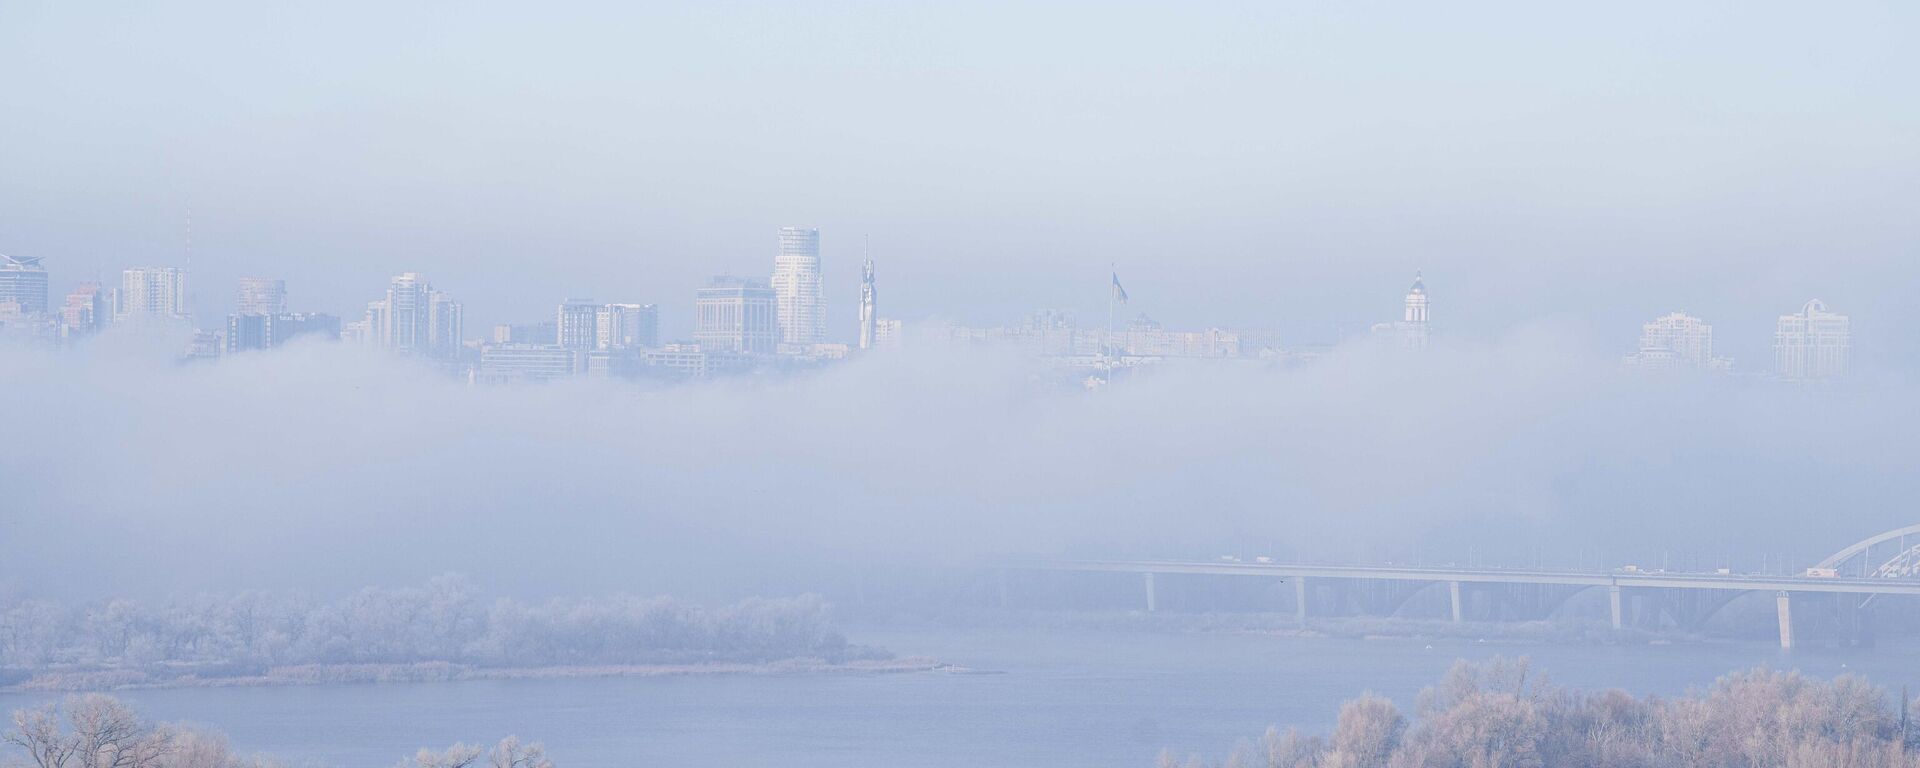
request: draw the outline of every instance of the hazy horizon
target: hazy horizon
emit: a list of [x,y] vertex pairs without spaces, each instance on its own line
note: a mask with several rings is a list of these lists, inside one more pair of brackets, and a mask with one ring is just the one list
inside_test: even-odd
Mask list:
[[224,315],[239,275],[284,277],[295,309],[355,316],[395,272],[418,271],[466,303],[469,331],[546,319],[566,296],[660,304],[665,337],[686,336],[693,289],[712,274],[767,274],[779,225],[820,227],[832,340],[851,339],[863,241],[871,237],[885,317],[997,324],[1052,306],[1104,321],[1106,270],[1116,264],[1142,311],[1172,327],[1272,329],[1297,342],[1337,340],[1340,330],[1391,318],[1412,271],[1428,275],[1437,332],[1480,343],[1546,323],[1589,345],[1630,352],[1641,321],[1680,309],[1714,322],[1720,348],[1743,366],[1765,368],[1773,319],[1816,297],[1855,318],[1857,365],[1906,372],[1920,364],[1920,337],[1899,332],[1908,286],[1920,280],[1910,202],[1920,188],[1920,106],[1903,94],[1920,56],[1897,41],[1917,12],[1901,5],[1547,8],[1511,2],[1412,9],[1394,5],[998,5],[933,8],[740,4],[671,8],[584,3],[533,8],[491,3],[394,7],[349,3],[271,10],[243,3],[90,6],[15,2],[0,9],[0,140],[0,252],[46,258],[56,298],[77,282],[139,264],[185,265],[190,219],[194,301],[204,315]]

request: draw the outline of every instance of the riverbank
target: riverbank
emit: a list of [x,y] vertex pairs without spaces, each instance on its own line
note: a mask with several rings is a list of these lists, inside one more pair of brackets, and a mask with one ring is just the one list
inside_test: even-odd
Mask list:
[[270,667],[256,674],[204,675],[193,672],[169,674],[127,669],[49,671],[34,673],[20,682],[0,687],[0,693],[107,691],[179,688],[212,688],[379,683],[415,683],[495,680],[746,675],[867,675],[946,671],[956,668],[925,657],[833,661],[817,658],[798,658],[761,662],[727,662],[667,664],[493,667],[437,662],[393,664],[311,664]]

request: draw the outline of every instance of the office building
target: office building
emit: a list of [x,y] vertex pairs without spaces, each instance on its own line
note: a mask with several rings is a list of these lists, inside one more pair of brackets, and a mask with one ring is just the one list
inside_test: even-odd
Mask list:
[[569,299],[559,305],[556,314],[556,335],[553,342],[563,348],[584,351],[595,349],[597,345],[599,307],[590,300]]
[[722,277],[714,277],[709,285],[698,290],[696,297],[696,322],[694,338],[702,350],[713,352],[736,352],[762,354],[775,352],[780,342],[776,294],[767,282],[749,278]]
[[781,344],[796,345],[809,345],[823,341],[825,334],[825,312],[819,249],[819,233],[817,229],[793,227],[784,227],[779,230],[779,249],[771,282],[771,286],[777,297],[777,324]]
[[22,315],[42,315],[49,311],[48,274],[42,266],[38,257],[17,257],[0,255],[0,303],[14,303]]
[[609,350],[651,348],[658,346],[658,311],[656,305],[646,304],[617,303],[604,305],[598,309],[596,317],[596,349]]

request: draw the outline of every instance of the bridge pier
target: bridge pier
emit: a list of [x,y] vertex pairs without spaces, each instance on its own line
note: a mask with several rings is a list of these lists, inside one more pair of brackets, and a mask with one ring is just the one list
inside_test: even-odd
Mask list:
[[1622,588],[1616,583],[1608,586],[1609,604],[1612,630],[1618,631],[1623,629]]
[[1146,603],[1146,611],[1153,612],[1157,611],[1157,599],[1155,581],[1155,574],[1151,571],[1143,573],[1143,575]]
[[1308,614],[1308,603],[1309,593],[1306,577],[1301,576],[1294,578],[1296,603],[1295,612],[1297,621],[1304,623]]
[[1462,586],[1459,581],[1448,581],[1451,606],[1451,615],[1453,623],[1461,623],[1463,619]]
[[1789,593],[1783,590],[1777,593],[1776,602],[1778,617],[1781,650],[1793,650],[1794,642],[1791,611],[1791,603]]

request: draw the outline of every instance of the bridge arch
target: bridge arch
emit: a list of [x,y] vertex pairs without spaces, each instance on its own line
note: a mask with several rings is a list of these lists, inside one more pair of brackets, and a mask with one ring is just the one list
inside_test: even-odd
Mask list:
[[[1920,523],[1884,532],[1855,543],[1821,560],[1814,568],[1839,570],[1857,560],[1860,564],[1858,573],[1861,577],[1884,578],[1911,578],[1920,575]],[[1889,550],[1882,545],[1895,542],[1891,557],[1882,561],[1878,558],[1887,556]],[[1875,553],[1877,547],[1880,551],[1877,557]],[[1916,542],[1910,546],[1910,538]]]

